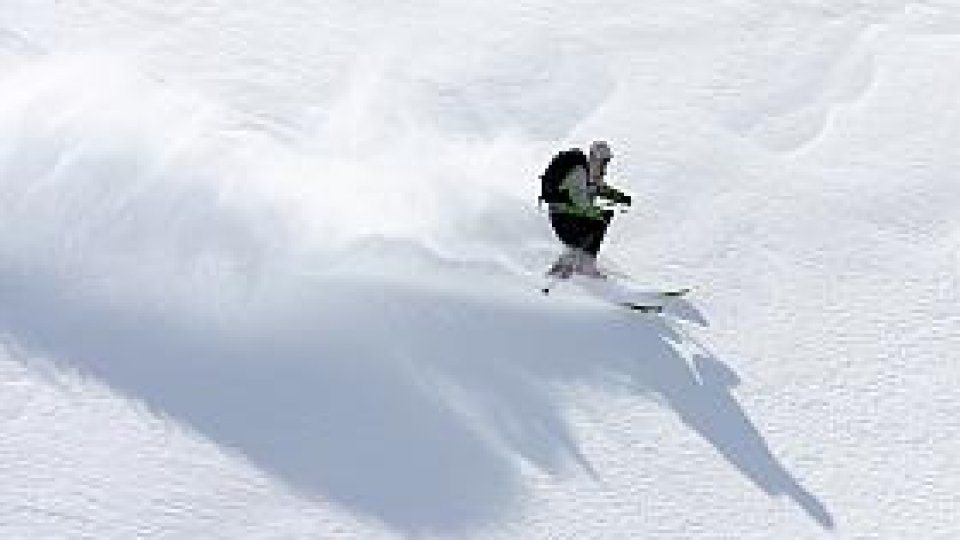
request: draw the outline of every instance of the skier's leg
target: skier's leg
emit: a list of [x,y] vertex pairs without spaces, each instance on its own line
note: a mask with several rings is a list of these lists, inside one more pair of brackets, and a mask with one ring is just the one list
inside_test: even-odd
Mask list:
[[584,220],[583,226],[585,231],[584,235],[586,240],[582,254],[577,266],[577,272],[594,277],[604,277],[597,267],[597,256],[603,241],[609,224],[609,218],[603,221],[595,220]]
[[590,239],[589,243],[585,247],[586,251],[595,257],[597,256],[612,218],[612,212],[608,211],[604,215],[603,220],[595,220],[597,219],[586,220],[585,228],[589,230],[588,234]]
[[572,248],[565,246],[561,254],[548,271],[546,275],[554,277],[567,278],[573,272],[577,258],[576,252]]
[[584,243],[582,227],[576,216],[559,213],[551,213],[550,218],[552,227],[564,246],[564,250],[549,271],[548,275],[566,278],[575,270],[579,256],[577,252],[579,247]]

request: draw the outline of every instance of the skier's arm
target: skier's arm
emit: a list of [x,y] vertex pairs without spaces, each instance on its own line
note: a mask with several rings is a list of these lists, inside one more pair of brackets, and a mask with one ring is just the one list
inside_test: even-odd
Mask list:
[[630,206],[632,202],[632,197],[615,188],[607,185],[603,185],[598,188],[598,196],[609,200],[615,203]]

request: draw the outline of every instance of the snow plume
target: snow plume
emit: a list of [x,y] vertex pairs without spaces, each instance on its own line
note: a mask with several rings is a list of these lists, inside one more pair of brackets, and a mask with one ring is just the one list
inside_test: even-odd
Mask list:
[[[265,282],[289,273],[342,271],[350,256],[389,244],[436,251],[443,246],[465,258],[464,240],[481,235],[471,223],[506,199],[519,203],[519,194],[532,198],[532,184],[500,164],[504,156],[530,158],[527,149],[506,139],[483,146],[465,139],[448,141],[436,133],[401,134],[405,126],[366,119],[368,103],[353,103],[373,75],[364,75],[327,109],[321,131],[286,142],[252,118],[148,77],[114,54],[45,57],[17,68],[3,79],[0,115],[2,185],[0,251],[4,271],[66,280],[87,291],[149,304],[185,302],[198,308],[250,294]],[[481,234],[497,236],[495,226]],[[388,136],[398,139],[387,144],[379,138]]]
[[254,148],[238,148],[215,130],[222,113],[198,98],[166,89],[110,56],[77,55],[72,57],[46,58],[21,67],[2,80],[0,183],[2,187],[0,249],[4,273],[47,277],[107,298],[151,304],[187,300],[203,290],[214,303],[220,294],[236,294],[241,283],[257,282],[269,262],[284,250],[286,230],[274,209],[249,195],[246,186],[256,179]]

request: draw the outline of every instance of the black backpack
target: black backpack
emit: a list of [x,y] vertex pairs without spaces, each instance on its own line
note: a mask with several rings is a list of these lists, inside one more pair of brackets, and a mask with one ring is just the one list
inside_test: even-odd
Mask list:
[[572,203],[568,194],[560,189],[561,184],[569,172],[576,166],[588,167],[587,157],[582,150],[575,148],[559,152],[551,161],[545,171],[541,176],[541,193],[539,199],[540,203]]

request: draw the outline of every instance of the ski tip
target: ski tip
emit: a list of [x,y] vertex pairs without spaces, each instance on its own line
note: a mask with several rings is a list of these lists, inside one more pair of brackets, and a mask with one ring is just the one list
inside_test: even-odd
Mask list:
[[643,305],[627,303],[622,303],[621,306],[633,311],[644,313],[658,313],[658,314],[663,312],[663,306],[653,305]]
[[662,293],[663,296],[672,297],[678,297],[683,296],[687,294],[692,291],[692,288],[688,287],[677,289],[678,290],[669,291]]

